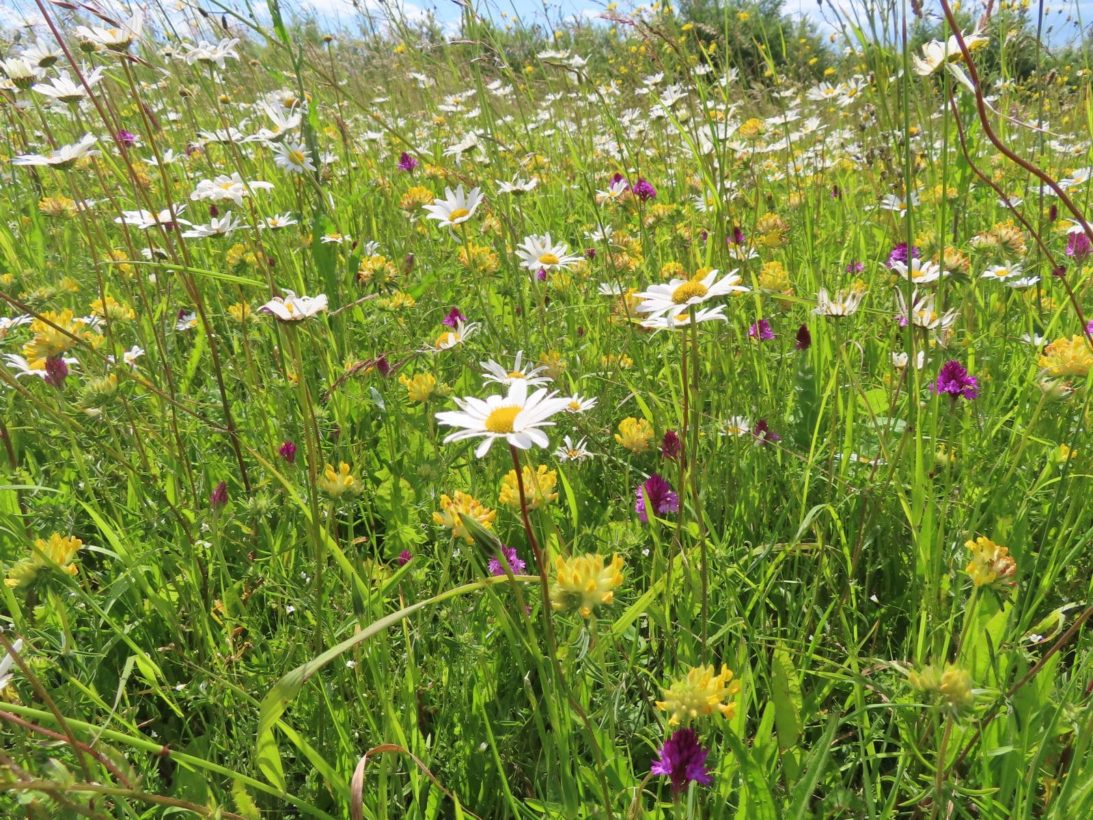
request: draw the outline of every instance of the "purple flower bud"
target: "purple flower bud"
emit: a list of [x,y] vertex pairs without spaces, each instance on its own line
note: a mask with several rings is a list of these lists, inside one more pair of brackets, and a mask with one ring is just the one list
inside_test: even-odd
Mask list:
[[667,430],[664,435],[661,445],[661,453],[662,457],[673,460],[678,459],[682,451],[682,441],[676,432],[672,430]]
[[385,355],[382,354],[374,359],[374,367],[383,377],[387,377],[390,372],[391,367]]
[[781,436],[771,429],[768,422],[764,419],[760,419],[756,424],[752,431],[753,435],[756,439],[758,444],[765,444],[777,442],[781,440]]
[[400,567],[405,565],[410,562],[413,556],[409,550],[404,550],[400,552],[397,558],[397,562]]
[[117,132],[116,137],[117,141],[126,148],[134,146],[138,141],[139,137],[135,134],[125,129],[122,129]]
[[294,463],[297,451],[297,446],[292,440],[286,440],[279,448],[279,454],[287,463]]
[[398,168],[408,173],[413,172],[415,168],[419,166],[419,161],[407,152],[402,152],[398,162]]
[[227,485],[225,481],[220,481],[215,487],[211,494],[209,499],[210,505],[214,510],[221,508],[228,502],[229,498]]

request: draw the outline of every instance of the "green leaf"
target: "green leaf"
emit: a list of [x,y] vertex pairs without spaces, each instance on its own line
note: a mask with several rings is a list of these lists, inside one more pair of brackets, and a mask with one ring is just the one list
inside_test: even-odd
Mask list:
[[787,788],[791,788],[798,777],[798,761],[794,750],[800,735],[801,725],[799,715],[801,700],[799,684],[789,652],[780,641],[776,646],[773,654],[771,669],[772,675],[770,691],[775,710],[774,715],[778,744],[782,759]]
[[750,820],[774,820],[778,817],[773,798],[767,784],[767,777],[749,751],[733,733],[726,731],[723,735],[725,742],[729,745],[738,761],[743,777],[745,799],[742,799],[736,816]]
[[[287,708],[309,679],[341,655],[421,609],[446,600],[482,589],[497,583],[511,583],[507,575],[485,579],[448,590],[438,595],[398,610],[380,619],[304,664],[283,675],[261,701],[257,733],[256,754],[259,769],[269,782],[282,791],[286,790],[284,773],[274,729]],[[515,581],[521,583],[538,583],[538,576],[515,576]]]

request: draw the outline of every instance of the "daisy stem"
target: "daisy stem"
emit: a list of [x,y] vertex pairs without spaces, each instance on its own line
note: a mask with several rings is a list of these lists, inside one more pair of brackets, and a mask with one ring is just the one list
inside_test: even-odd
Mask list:
[[564,695],[581,720],[597,762],[596,771],[604,799],[604,808],[609,818],[614,817],[611,808],[611,794],[603,770],[604,763],[603,754],[586,711],[567,686],[558,656],[549,589],[549,584],[545,559],[530,522],[521,465],[517,448],[510,444],[509,448],[517,480],[522,522],[539,571],[540,585],[547,645],[551,662],[557,682]]
[[[708,548],[700,506],[696,457],[700,425],[701,403],[699,370],[701,362],[699,358],[697,320],[693,307],[690,314],[690,330],[693,359],[693,385],[694,397],[692,402],[691,443],[686,452],[693,462],[688,470],[690,480],[695,519],[699,529],[700,557],[701,635],[702,662],[706,663],[708,651]],[[680,489],[681,498],[685,494],[686,487],[681,484]],[[684,383],[688,374],[684,367]]]

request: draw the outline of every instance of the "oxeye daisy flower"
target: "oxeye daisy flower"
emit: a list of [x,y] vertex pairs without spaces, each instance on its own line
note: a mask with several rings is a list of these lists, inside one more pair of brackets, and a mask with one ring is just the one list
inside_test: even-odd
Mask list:
[[709,752],[699,742],[696,734],[692,729],[683,728],[676,731],[659,749],[657,759],[652,763],[650,773],[670,778],[672,793],[678,795],[684,791],[691,782],[709,786],[712,782],[712,777],[706,766],[706,762]]
[[555,451],[555,455],[560,462],[575,461],[580,461],[595,456],[592,452],[587,449],[587,439],[583,438],[574,443],[571,437],[567,435],[563,439],[563,444]]
[[542,366],[531,368],[523,361],[523,351],[518,351],[512,370],[507,370],[500,364],[492,360],[479,363],[484,370],[483,378],[487,381],[505,385],[509,385],[518,380],[524,380],[529,386],[537,386],[549,383],[553,380],[548,376],[539,374],[543,373],[546,368]]
[[858,288],[850,288],[839,293],[832,299],[826,288],[821,288],[817,294],[817,307],[812,310],[815,315],[834,317],[847,317],[857,312],[865,295],[865,291]]
[[722,304],[713,308],[700,308],[696,310],[679,312],[675,314],[670,313],[640,321],[640,327],[656,331],[670,329],[682,329],[693,323],[697,324],[708,321],[727,321],[727,317],[723,314],[725,308]]
[[480,329],[480,323],[475,322],[465,323],[461,320],[457,320],[453,329],[441,333],[431,348],[427,348],[434,352],[450,349],[462,343],[468,338]]
[[134,40],[139,38],[144,26],[144,11],[140,8],[126,21],[115,27],[97,27],[77,26],[76,35],[78,39],[119,53],[127,51]]
[[920,293],[916,290],[912,292],[911,305],[909,310],[903,293],[897,289],[896,296],[898,312],[897,319],[901,327],[905,327],[909,323],[917,327],[932,330],[943,330],[951,325],[955,320],[958,313],[955,308],[942,315],[938,314],[935,308],[935,299],[932,294]]
[[1020,265],[1006,263],[989,267],[980,275],[980,278],[1004,281],[1020,276],[1022,272]]
[[614,589],[623,583],[623,558],[615,553],[610,563],[606,565],[603,555],[587,554],[569,558],[555,557],[555,580],[551,587],[550,596],[553,608],[559,610],[575,608],[586,618],[590,617],[594,608],[599,605],[611,604],[614,599]]
[[559,269],[566,269],[580,260],[579,256],[569,254],[568,246],[564,243],[552,241],[552,236],[548,233],[543,235],[531,235],[525,238],[516,251],[523,267],[533,273],[543,270],[549,271]]
[[463,186],[459,185],[454,191],[446,187],[444,198],[436,198],[432,203],[424,206],[428,213],[426,218],[436,220],[441,227],[450,227],[465,222],[471,218],[483,200],[480,189],[476,187],[465,194]]
[[487,454],[495,440],[504,439],[510,446],[526,450],[534,446],[547,447],[550,441],[542,428],[554,425],[550,417],[565,410],[569,399],[540,388],[529,396],[527,379],[516,379],[510,384],[507,395],[491,395],[484,400],[473,397],[454,400],[461,410],[440,412],[436,416],[438,423],[459,429],[445,437],[444,444],[474,438],[484,439],[475,450],[475,456],[481,458]]
[[304,145],[300,143],[293,144],[289,143],[276,143],[271,146],[274,157],[274,161],[276,165],[291,173],[315,172],[316,168]]
[[944,270],[937,264],[929,261],[913,258],[909,267],[905,262],[897,261],[891,264],[890,268],[904,278],[909,280],[916,284],[930,284],[950,275],[948,271]]
[[97,142],[97,138],[90,134],[86,134],[76,143],[62,146],[46,155],[34,154],[20,155],[13,158],[10,164],[20,166],[46,166],[64,170],[71,168],[77,161],[83,158],[98,155],[98,151],[93,149]]
[[272,315],[280,321],[289,322],[299,321],[326,311],[328,306],[328,300],[326,294],[320,294],[314,297],[298,296],[291,290],[286,290],[284,297],[275,297],[257,310]]
[[637,294],[640,301],[636,311],[656,317],[668,314],[675,316],[716,297],[749,291],[747,287],[740,285],[741,278],[734,269],[718,279],[718,272],[715,268],[703,276],[690,279],[672,279],[669,283],[653,285],[648,290]]
[[566,411],[570,413],[581,413],[586,412],[592,409],[596,406],[598,399],[591,397],[583,397],[578,394],[575,394],[567,400]]

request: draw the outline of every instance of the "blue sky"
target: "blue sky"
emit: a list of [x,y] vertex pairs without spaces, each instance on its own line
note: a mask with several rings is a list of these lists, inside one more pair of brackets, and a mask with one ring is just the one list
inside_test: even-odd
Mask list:
[[[476,9],[499,20],[502,14],[528,21],[556,23],[567,18],[578,17],[594,21],[605,9],[607,0],[474,0]],[[358,0],[359,4],[381,21],[393,10],[412,19],[431,11],[440,23],[450,27],[457,23],[462,9],[452,0]],[[1087,27],[1093,20],[1093,0],[1059,0],[1045,3],[1046,21],[1053,27],[1047,39],[1051,43],[1063,43],[1076,36],[1079,29],[1075,21],[1079,17]],[[313,13],[332,27],[355,28],[357,17],[351,0],[282,0],[282,7],[302,9]],[[785,0],[785,13],[812,19],[824,33],[831,32],[831,12],[824,13],[824,8],[815,0]],[[34,19],[37,15],[33,0],[0,0],[0,26],[17,26],[25,16]],[[862,9],[869,4],[869,0],[824,0],[824,6]],[[185,4],[198,5],[211,10],[216,6],[209,0],[163,0],[166,7]],[[134,5],[123,0],[98,0],[101,8],[114,8]],[[936,0],[925,0],[927,11],[939,9]],[[265,11],[265,0],[250,0],[256,9]],[[242,8],[248,0],[220,0]],[[623,0],[619,4],[621,8],[632,7],[635,3]]]

